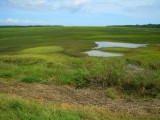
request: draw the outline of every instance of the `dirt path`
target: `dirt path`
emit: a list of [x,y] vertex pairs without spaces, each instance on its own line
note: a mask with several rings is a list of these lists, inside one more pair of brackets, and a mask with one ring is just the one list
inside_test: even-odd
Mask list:
[[103,92],[99,90],[94,90],[89,88],[81,89],[75,89],[74,87],[68,86],[49,85],[39,84],[38,83],[28,84],[12,82],[10,83],[0,82],[0,93],[14,94],[25,98],[40,99],[41,99],[49,101],[56,102],[71,104],[75,104],[91,106],[96,106],[106,108],[112,111],[124,111],[136,114],[136,113],[149,114],[160,114],[160,100],[154,99],[156,100],[146,100],[141,101],[135,100],[117,99],[113,99],[107,98]]

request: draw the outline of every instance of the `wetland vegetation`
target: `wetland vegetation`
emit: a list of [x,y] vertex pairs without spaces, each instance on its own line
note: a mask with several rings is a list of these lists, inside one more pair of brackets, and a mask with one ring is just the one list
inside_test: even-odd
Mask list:
[[[113,99],[148,99],[160,99],[160,29],[158,28],[111,27],[67,27],[60,26],[56,27],[7,27],[0,28],[0,78],[1,82],[13,82],[23,84],[27,83],[32,84],[38,83],[39,84],[69,85],[78,89],[84,89],[88,88],[103,91],[106,96]],[[49,119],[51,118],[76,120],[81,119],[96,119],[100,118],[99,113],[105,118],[101,119],[112,119],[111,114],[101,109],[92,107],[87,108],[83,107],[73,107],[72,111],[70,107],[65,110],[57,106],[55,108],[45,107],[39,103],[32,103],[17,97],[5,95],[0,95],[0,103],[1,109],[4,113],[3,116],[8,116],[7,110],[14,118],[15,114],[19,116],[19,118],[33,119]],[[130,47],[117,46],[105,47],[97,49],[102,52],[109,52],[117,54],[123,54],[123,56],[109,57],[99,57],[89,56],[83,53],[92,49],[98,47],[94,42],[107,42],[124,43],[141,44],[148,45],[144,47],[142,46],[128,48]],[[115,113],[115,119],[133,119],[134,117],[129,114],[120,113],[122,114]],[[150,117],[138,115],[136,119],[158,119],[159,116],[155,115]],[[137,66],[135,67],[129,67],[130,64]],[[48,103],[44,105],[49,107]],[[40,114],[39,118],[35,116]],[[29,111],[25,112],[27,108]],[[34,112],[31,116],[32,110]],[[93,111],[95,115],[91,114]],[[39,111],[40,108],[43,111]],[[16,110],[13,113],[12,110]],[[109,116],[105,116],[106,113]],[[6,99],[5,102],[2,100]]]

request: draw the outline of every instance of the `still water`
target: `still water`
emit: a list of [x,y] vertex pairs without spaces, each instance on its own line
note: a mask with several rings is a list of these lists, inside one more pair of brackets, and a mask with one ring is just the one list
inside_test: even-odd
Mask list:
[[123,54],[119,53],[105,52],[104,52],[97,50],[90,50],[92,51],[83,52],[89,55],[87,56],[91,56],[102,57],[112,57],[119,56],[123,56]]
[[122,56],[125,54],[119,53],[105,52],[103,52],[97,49],[102,48],[113,47],[117,47],[132,48],[145,47],[148,45],[146,44],[136,44],[128,43],[114,42],[95,42],[97,45],[97,47],[93,48],[94,50],[89,51],[85,52],[83,52],[89,56],[104,57],[113,57],[118,56]]
[[98,46],[97,45],[96,49],[107,47],[118,47],[131,48],[145,47],[146,47],[147,44],[138,44],[128,43],[114,42],[95,42]]

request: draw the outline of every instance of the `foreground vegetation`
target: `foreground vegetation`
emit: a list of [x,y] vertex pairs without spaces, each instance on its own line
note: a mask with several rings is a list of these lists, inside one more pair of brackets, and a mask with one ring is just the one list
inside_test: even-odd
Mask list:
[[[108,97],[115,98],[160,98],[160,29],[156,28],[149,28],[105,27],[18,27],[14,28],[0,28],[0,78],[3,78],[3,81],[13,81],[29,83],[37,82],[47,84],[66,84],[74,86],[78,88],[88,87],[92,87],[96,89],[102,89]],[[42,107],[42,105],[28,102],[18,98],[10,97],[1,94],[1,104],[4,115],[1,115],[4,117],[11,113],[11,117],[19,119],[23,117],[37,119],[47,119],[51,118],[68,119],[96,119],[100,116],[93,116],[89,118],[83,115],[81,116],[79,111],[75,112],[65,111],[58,108]],[[89,57],[82,53],[91,49],[96,46],[94,41],[112,41],[148,44],[148,47],[137,48],[133,49],[125,48],[102,48],[101,51],[124,53],[126,55],[119,57],[104,58],[98,57]],[[109,116],[104,116],[109,119],[113,119]],[[38,113],[39,118],[35,118]],[[36,112],[31,115],[32,111]],[[2,99],[6,99],[4,103]],[[38,110],[42,108],[42,112]],[[116,116],[117,120],[120,116]],[[85,114],[90,116],[90,113]],[[126,118],[122,115],[124,119]]]
[[46,103],[41,101],[37,102],[38,101],[33,101],[25,100],[19,97],[15,96],[10,96],[6,95],[2,94],[4,95],[0,95],[0,119],[3,120],[49,120],[95,120],[136,120],[134,119],[141,120],[157,120],[159,119],[159,115],[146,115],[140,114],[135,116],[131,115],[128,113],[118,112],[112,113],[102,108],[88,106],[88,107],[77,106],[65,104],[59,105],[61,104]]

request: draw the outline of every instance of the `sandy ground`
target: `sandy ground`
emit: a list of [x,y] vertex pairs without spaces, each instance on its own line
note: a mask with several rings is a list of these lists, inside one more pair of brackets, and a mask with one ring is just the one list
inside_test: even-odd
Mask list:
[[35,83],[29,84],[13,82],[0,82],[0,93],[10,94],[20,96],[24,98],[35,99],[48,101],[53,102],[58,102],[62,104],[82,105],[83,106],[91,106],[102,107],[110,110],[114,112],[118,112],[120,111],[127,112],[135,114],[141,114],[139,113],[146,114],[159,114],[160,116],[160,100],[156,99],[148,100],[137,100],[117,99],[111,99],[106,96],[101,90],[96,90],[89,88],[77,89],[73,87],[64,85],[63,86],[57,85],[48,85]]

